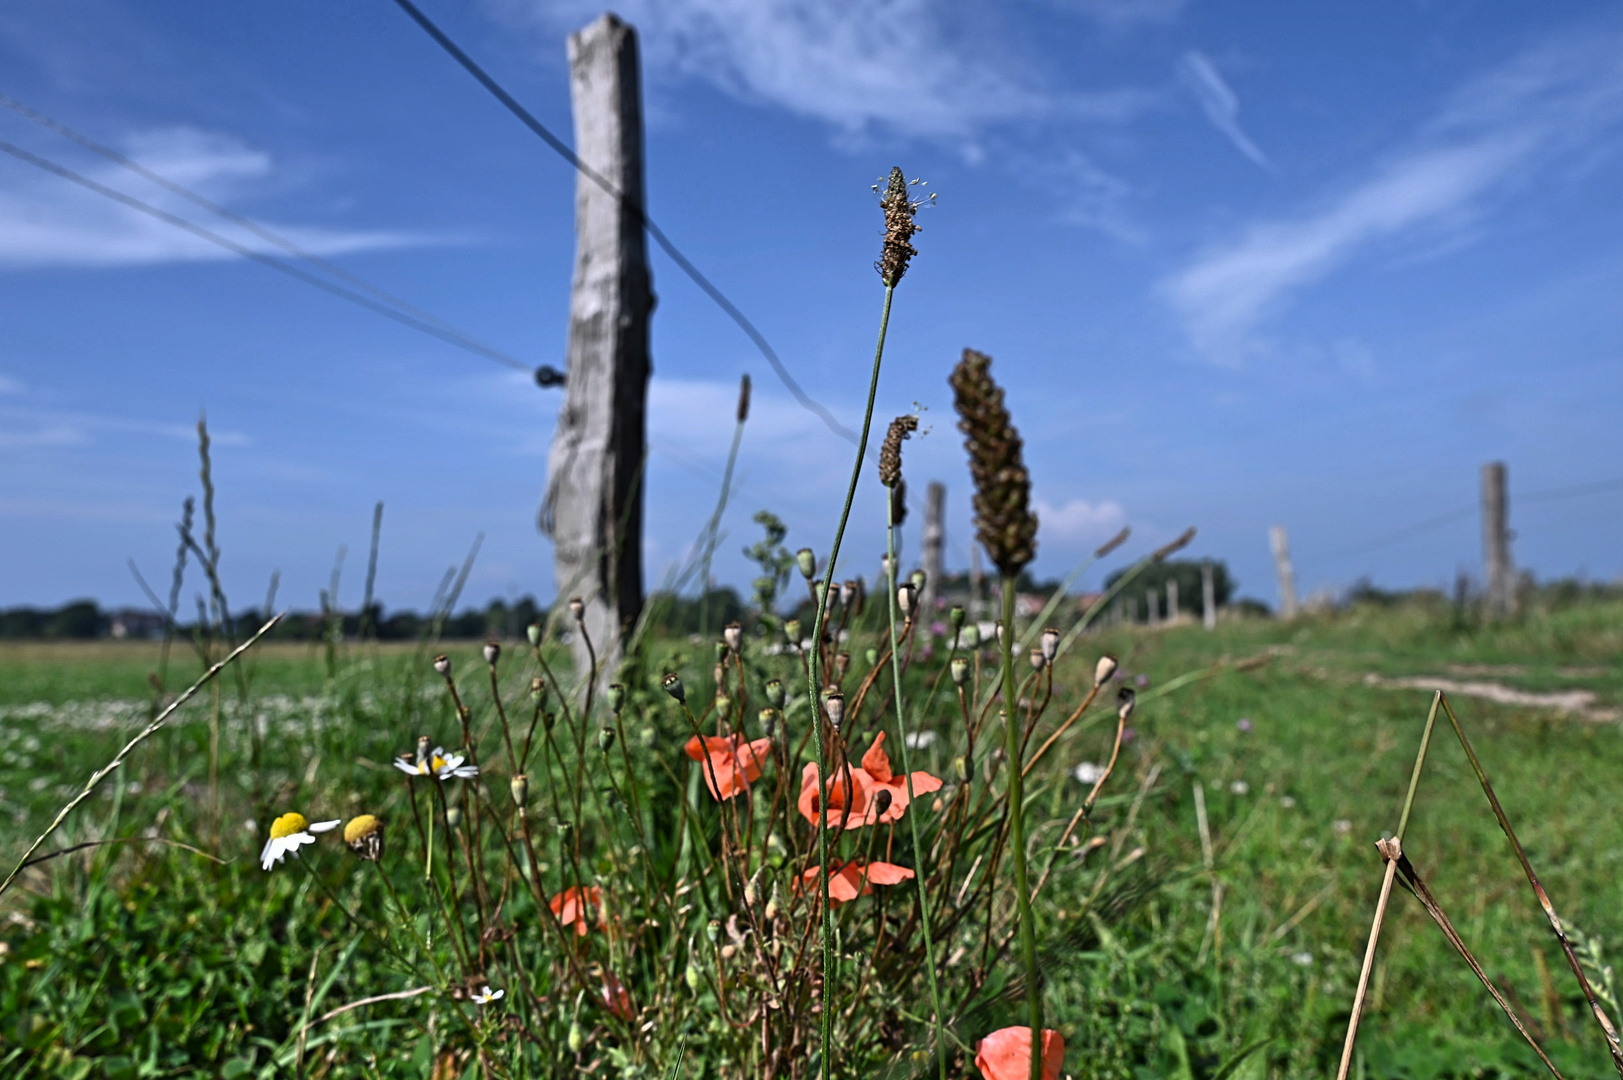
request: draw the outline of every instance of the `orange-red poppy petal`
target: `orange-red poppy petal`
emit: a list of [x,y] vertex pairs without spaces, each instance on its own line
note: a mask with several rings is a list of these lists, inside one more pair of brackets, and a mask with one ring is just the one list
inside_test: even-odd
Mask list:
[[[985,1080],[1028,1080],[1031,1063],[1031,1047],[1030,1028],[1024,1025],[1004,1028],[990,1034],[978,1043],[975,1063]],[[1064,1039],[1056,1030],[1044,1029],[1042,1033],[1042,1080],[1058,1080],[1063,1063],[1064,1051]]]
[[874,742],[862,758],[861,765],[875,780],[882,784],[887,783],[893,778],[888,756],[882,747],[886,734],[883,730],[875,735]]
[[883,862],[874,862],[866,865],[865,870],[865,878],[873,884],[884,885],[891,885],[913,879],[915,875],[913,870],[903,867]]

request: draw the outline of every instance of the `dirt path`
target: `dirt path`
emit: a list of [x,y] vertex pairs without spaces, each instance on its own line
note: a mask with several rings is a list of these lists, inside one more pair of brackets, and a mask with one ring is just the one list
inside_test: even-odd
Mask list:
[[1593,691],[1579,689],[1550,692],[1539,692],[1520,690],[1494,682],[1457,680],[1438,676],[1390,677],[1369,673],[1363,677],[1364,685],[1400,689],[1440,690],[1451,695],[1484,699],[1498,704],[1553,709],[1563,714],[1575,715],[1589,721],[1605,722],[1623,719],[1623,709],[1596,706],[1597,695]]

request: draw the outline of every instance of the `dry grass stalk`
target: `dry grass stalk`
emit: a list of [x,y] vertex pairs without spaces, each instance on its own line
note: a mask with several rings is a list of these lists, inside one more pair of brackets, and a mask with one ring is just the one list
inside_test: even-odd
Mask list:
[[1351,1064],[1358,1026],[1376,950],[1397,868],[1397,859],[1401,854],[1401,842],[1394,838],[1377,841],[1377,846],[1386,862],[1383,880],[1349,1019],[1349,1024],[1339,1065],[1336,1080],[1346,1080]]

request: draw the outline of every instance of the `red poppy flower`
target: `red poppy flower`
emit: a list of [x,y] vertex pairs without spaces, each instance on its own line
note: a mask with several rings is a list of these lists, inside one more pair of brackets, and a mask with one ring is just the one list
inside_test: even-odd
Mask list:
[[687,756],[700,764],[705,784],[713,796],[719,800],[729,799],[748,789],[749,785],[760,777],[763,765],[771,759],[772,740],[764,738],[744,743],[740,734],[724,737],[691,737],[684,747]]
[[[885,732],[880,732],[862,759],[862,768],[873,780],[870,799],[882,788],[891,792],[891,802],[884,814],[874,816],[874,823],[894,822],[902,816],[910,802],[907,777],[893,775],[889,759],[882,746],[885,736]],[[924,771],[913,771],[911,775],[914,796],[935,792],[942,787],[942,781]]]
[[603,975],[602,1000],[605,1006],[619,1019],[629,1022],[635,1017],[636,1012],[629,993],[612,971],[604,969]]
[[[911,869],[882,862],[865,864],[853,861],[840,866],[831,873],[829,883],[829,894],[831,905],[836,907],[859,896],[872,894],[874,884],[889,885],[912,879],[915,875]],[[802,874],[802,884],[810,886],[818,880],[821,867],[811,867]]]
[[549,900],[549,906],[565,929],[573,925],[578,936],[587,935],[593,916],[599,925],[606,925],[607,916],[602,904],[602,889],[596,885],[584,887],[571,886]]
[[[844,766],[831,777],[826,804],[826,825],[838,829],[843,816],[845,830],[861,828],[865,824],[870,813],[870,794],[873,782],[872,777],[862,768],[853,769]],[[819,820],[819,802],[817,786],[817,767],[815,762],[808,762],[803,768],[803,785],[798,800],[798,809],[808,821],[816,824]],[[847,808],[847,777],[850,782],[849,792],[850,802]]]
[[[1029,1026],[1022,1025],[1000,1029],[990,1034],[978,1043],[975,1063],[985,1080],[1029,1080],[1031,1061],[1031,1030]],[[1058,1080],[1064,1058],[1064,1039],[1056,1030],[1044,1029],[1042,1033],[1042,1080]]]

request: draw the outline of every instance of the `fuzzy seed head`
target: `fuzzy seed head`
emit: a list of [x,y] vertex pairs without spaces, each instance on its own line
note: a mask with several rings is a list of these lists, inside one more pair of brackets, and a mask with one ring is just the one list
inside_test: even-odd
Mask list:
[[885,191],[881,199],[885,220],[885,234],[881,257],[874,265],[886,287],[895,287],[906,273],[911,259],[917,252],[910,241],[919,228],[914,219],[917,205],[910,196],[908,183],[899,167],[893,167],[889,175]]
[[1004,403],[1004,392],[990,376],[991,357],[967,348],[948,380],[955,393],[955,407],[960,417],[959,428],[964,434],[975,491],[973,502],[978,539],[1002,574],[1016,576],[1035,556],[1038,519],[1030,508],[1030,478],[1023,461],[1023,444]]

